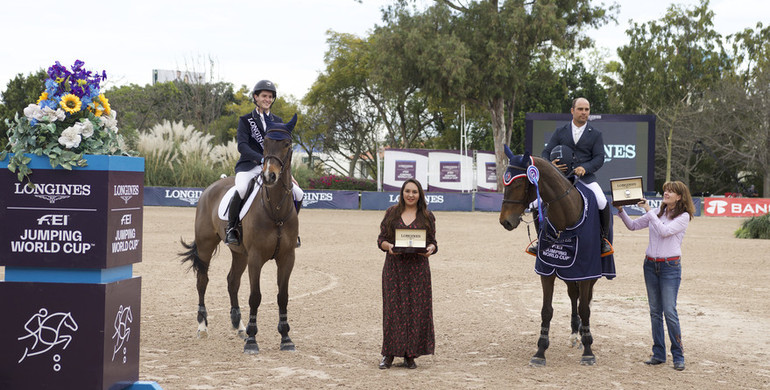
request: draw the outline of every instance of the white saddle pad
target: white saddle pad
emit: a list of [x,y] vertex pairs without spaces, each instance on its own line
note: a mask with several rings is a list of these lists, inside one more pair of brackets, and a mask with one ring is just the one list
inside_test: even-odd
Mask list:
[[[225,193],[223,197],[220,201],[218,209],[218,214],[220,219],[226,221],[228,220],[228,211],[230,202],[236,190],[234,186]],[[256,183],[254,189],[249,195],[242,207],[239,216],[239,220],[245,216],[249,210],[258,192],[260,187],[259,183]]]

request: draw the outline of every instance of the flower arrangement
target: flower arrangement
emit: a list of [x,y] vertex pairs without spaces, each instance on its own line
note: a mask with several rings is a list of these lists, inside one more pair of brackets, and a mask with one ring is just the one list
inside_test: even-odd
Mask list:
[[108,99],[100,91],[100,82],[106,79],[106,72],[94,73],[85,69],[83,61],[77,60],[69,69],[57,62],[47,69],[48,78],[45,82],[45,88],[36,103],[30,104],[23,110],[24,116],[15,115],[14,121],[7,121],[9,142],[5,150],[0,153],[0,161],[4,160],[11,153],[7,169],[16,173],[19,181],[28,180],[32,172],[28,165],[32,159],[24,153],[48,157],[52,167],[60,167],[70,170],[74,167],[82,167],[87,165],[87,161],[83,158],[83,154],[98,154],[107,155],[124,154],[122,137],[118,134],[118,130],[115,110],[111,109]]
[[316,178],[310,178],[308,188],[313,189],[349,190],[376,191],[378,186],[374,180],[364,179],[360,179],[346,176],[329,175]]

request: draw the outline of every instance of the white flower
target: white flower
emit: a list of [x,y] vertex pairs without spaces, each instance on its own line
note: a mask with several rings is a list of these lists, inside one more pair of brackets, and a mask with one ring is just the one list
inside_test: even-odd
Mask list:
[[99,119],[104,127],[116,133],[118,132],[117,122],[116,117],[116,111],[114,110],[110,110],[110,112],[109,116],[105,115],[100,116]]
[[87,138],[91,137],[94,133],[94,128],[92,122],[88,120],[84,120],[75,124],[74,127],[76,127],[78,131],[83,137]]
[[45,117],[45,120],[49,122],[53,122],[57,120],[61,121],[65,119],[66,116],[64,111],[61,109],[54,110],[48,107],[44,107],[43,106],[42,111]]
[[75,126],[71,126],[64,130],[58,140],[60,144],[64,146],[69,149],[73,148],[78,147],[81,141],[81,137],[79,129]]
[[45,114],[44,112],[39,105],[35,104],[29,104],[23,111],[25,116],[30,119],[34,119],[38,121],[42,121]]

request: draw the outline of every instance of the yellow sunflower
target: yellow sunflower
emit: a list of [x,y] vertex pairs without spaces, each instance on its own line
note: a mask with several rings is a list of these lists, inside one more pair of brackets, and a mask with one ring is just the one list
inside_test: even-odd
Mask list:
[[104,94],[100,94],[99,97],[99,101],[103,109],[104,114],[109,115],[110,115],[110,111],[111,111],[109,102],[107,98],[106,98]]
[[61,98],[60,105],[63,110],[72,114],[73,114],[81,110],[81,106],[82,102],[76,95],[70,94],[66,94]]
[[48,99],[48,93],[46,92],[42,92],[38,100],[37,99],[37,104],[39,104],[43,101],[44,101]]

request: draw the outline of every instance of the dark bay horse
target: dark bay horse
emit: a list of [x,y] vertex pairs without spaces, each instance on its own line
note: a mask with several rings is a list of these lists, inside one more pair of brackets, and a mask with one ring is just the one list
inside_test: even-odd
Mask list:
[[[499,220],[505,229],[512,230],[519,226],[523,214],[531,202],[537,199],[538,189],[544,209],[543,213],[556,231],[561,232],[580,223],[585,209],[584,198],[572,182],[565,177],[550,161],[537,157],[532,157],[527,153],[515,157],[506,144],[504,148],[510,161],[504,177],[505,186],[502,206]],[[594,285],[602,273],[585,278],[564,278],[556,272],[541,272],[536,262],[536,270],[541,276],[542,291],[541,328],[537,351],[530,361],[532,366],[546,366],[545,352],[549,345],[549,326],[554,313],[552,304],[555,280],[557,275],[565,281],[571,304],[571,326],[572,334],[570,338],[573,347],[577,345],[579,339],[582,344],[583,350],[581,365],[593,365],[596,361],[591,348],[593,340],[590,330],[590,306]],[[533,165],[539,173],[538,188],[527,177]],[[600,262],[591,266],[601,266],[602,259],[597,246],[595,259],[592,255],[590,261]],[[605,258],[612,262],[614,268],[614,260]]]
[[[270,123],[264,139],[264,153],[263,172],[257,177],[262,183],[251,207],[242,220],[243,235],[241,245],[228,245],[232,255],[231,269],[227,277],[231,308],[232,327],[239,330],[239,335],[243,336],[243,326],[237,297],[242,273],[248,266],[250,286],[248,325],[245,329],[246,340],[244,353],[256,354],[260,351],[256,341],[257,327],[257,313],[262,297],[260,290],[260,275],[263,265],[271,259],[275,259],[277,267],[279,321],[278,330],[281,336],[280,350],[294,350],[295,346],[288,334],[290,329],[287,318],[288,290],[290,276],[294,266],[298,229],[297,213],[293,203],[291,165],[292,150],[291,133],[297,120],[296,115],[286,124]],[[183,262],[190,261],[197,276],[199,337],[207,337],[207,315],[204,298],[208,281],[208,271],[211,259],[220,242],[224,240],[227,221],[220,219],[218,209],[221,199],[234,184],[234,177],[219,180],[204,190],[199,200],[196,212],[194,241],[190,244],[181,241],[187,251],[180,254]]]

